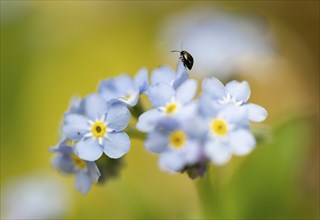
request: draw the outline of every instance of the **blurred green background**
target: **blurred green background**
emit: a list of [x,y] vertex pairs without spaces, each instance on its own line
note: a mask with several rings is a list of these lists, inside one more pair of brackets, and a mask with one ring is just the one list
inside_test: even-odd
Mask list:
[[[279,52],[277,65],[273,67],[271,76],[262,80],[250,75],[238,75],[233,78],[249,81],[252,89],[251,101],[263,105],[269,112],[269,117],[262,125],[269,127],[271,132],[270,138],[262,143],[248,156],[241,158],[233,158],[229,164],[219,168],[212,166],[210,170],[211,183],[193,181],[183,174],[169,174],[158,169],[157,156],[147,153],[141,141],[133,139],[131,150],[125,158],[126,164],[119,178],[112,180],[105,185],[93,186],[86,197],[73,189],[73,177],[64,177],[51,167],[51,155],[47,148],[56,144],[59,137],[59,126],[70,99],[74,95],[84,96],[95,91],[100,80],[126,72],[133,75],[143,66],[150,70],[162,64],[168,64],[174,68],[176,60],[167,61],[171,53],[163,53],[157,41],[160,28],[164,19],[177,13],[197,7],[204,2],[179,1],[150,2],[76,1],[1,1],[1,195],[5,192],[11,180],[31,176],[40,171],[62,183],[69,193],[67,209],[59,216],[66,218],[190,218],[212,217],[221,218],[284,218],[288,219],[299,218],[319,218],[319,10],[319,1],[247,1],[205,2],[205,7],[220,7],[237,14],[264,17],[273,31]],[[1,213],[6,213],[6,202],[1,198]],[[204,190],[198,192],[196,185],[202,185]]]

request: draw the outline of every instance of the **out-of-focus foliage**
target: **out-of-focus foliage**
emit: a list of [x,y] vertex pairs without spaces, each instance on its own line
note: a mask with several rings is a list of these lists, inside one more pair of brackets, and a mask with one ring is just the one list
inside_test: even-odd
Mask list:
[[[176,62],[177,54],[169,52],[164,57],[158,34],[160,26],[167,17],[202,4],[190,2],[145,2],[61,1],[39,2],[1,1],[1,187],[1,195],[13,178],[19,182],[19,178],[40,169],[62,182],[71,195],[69,209],[64,215],[65,218],[198,218],[202,216],[202,208],[208,207],[207,216],[242,218],[319,218],[319,65],[319,2],[315,1],[211,2],[206,2],[205,7],[222,7],[238,15],[259,16],[264,18],[274,33],[272,37],[278,47],[278,56],[274,65],[260,67],[258,61],[259,75],[255,75],[252,68],[244,69],[254,74],[236,74],[233,78],[249,81],[253,92],[250,101],[263,105],[269,112],[268,120],[264,124],[271,128],[271,138],[263,144],[258,146],[250,156],[242,158],[233,158],[230,164],[221,168],[211,167],[211,179],[216,192],[205,191],[207,204],[202,204],[198,196],[196,184],[185,175],[172,175],[159,170],[156,156],[146,152],[141,141],[133,140],[130,152],[124,159],[124,169],[118,178],[93,187],[89,194],[85,196],[74,190],[73,179],[59,174],[50,166],[51,156],[47,148],[58,143],[60,122],[71,97],[75,95],[83,96],[96,90],[99,80],[127,72],[132,75],[144,66],[151,70],[169,59],[173,68]],[[6,211],[1,197],[1,215],[5,216]],[[204,179],[201,184],[209,184]]]
[[[315,118],[297,117],[275,128],[272,133],[274,137],[270,141],[258,146],[255,152],[247,158],[237,158],[233,163],[223,167],[217,168],[213,168],[205,181],[197,183],[201,194],[207,202],[204,206],[207,215],[222,218],[259,219],[262,217],[269,219],[278,218],[314,218],[317,214],[317,208],[318,195],[312,194],[312,190],[310,187],[310,172],[305,165],[308,159],[308,149],[302,146],[310,144],[310,130],[311,132],[310,121]],[[266,156],[269,160],[265,160]]]

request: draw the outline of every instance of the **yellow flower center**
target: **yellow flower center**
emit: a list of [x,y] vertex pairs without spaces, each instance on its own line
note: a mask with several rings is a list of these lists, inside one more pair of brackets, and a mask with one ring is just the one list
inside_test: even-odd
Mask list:
[[105,123],[98,121],[94,123],[91,128],[92,133],[94,137],[99,138],[104,137],[107,129],[107,127]]
[[78,157],[76,154],[72,154],[71,157],[72,160],[74,164],[77,168],[82,169],[86,168],[86,162]]
[[173,132],[172,132],[169,137],[169,141],[170,145],[176,149],[179,149],[183,147],[186,141],[186,136],[184,132],[178,130]]
[[71,139],[67,139],[65,143],[67,144],[65,145],[72,147],[73,145],[73,141]]
[[226,135],[228,131],[228,127],[226,122],[224,120],[218,119],[214,119],[211,123],[211,128],[212,132],[219,136],[221,136]]
[[167,115],[171,115],[173,114],[177,111],[178,107],[176,103],[169,103],[165,108],[165,112]]

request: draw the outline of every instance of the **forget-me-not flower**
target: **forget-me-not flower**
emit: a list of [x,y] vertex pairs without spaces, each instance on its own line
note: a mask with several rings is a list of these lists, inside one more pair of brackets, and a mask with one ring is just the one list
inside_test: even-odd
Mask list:
[[98,90],[100,94],[104,97],[106,101],[111,102],[122,102],[131,107],[136,105],[138,101],[140,94],[145,93],[148,88],[148,72],[146,68],[143,68],[139,70],[134,79],[128,75],[124,74],[120,76],[106,80],[101,81]]
[[153,130],[157,125],[159,119],[166,116],[169,117],[180,117],[188,112],[194,109],[191,102],[194,97],[196,93],[197,87],[197,82],[192,79],[188,79],[176,89],[172,86],[166,83],[162,82],[157,83],[149,88],[148,92],[148,96],[151,103],[155,109],[150,110],[145,112],[139,117],[138,122],[136,126],[138,130],[145,132],[149,132]]
[[228,83],[224,86],[219,80],[213,77],[205,78],[202,83],[203,95],[211,97],[212,100],[219,104],[224,105],[231,103],[237,107],[246,108],[247,116],[250,121],[256,122],[260,122],[266,119],[268,113],[264,108],[258,105],[251,103],[247,103],[251,93],[249,85],[247,81],[240,82],[236,81],[232,81]]
[[146,149],[152,152],[160,154],[159,163],[160,167],[165,170],[173,172],[178,172],[183,171],[185,167],[194,165],[198,162],[201,155],[201,149],[199,141],[195,137],[194,139],[194,134],[190,133],[188,127],[190,124],[185,121],[179,121],[173,118],[164,118],[159,125],[153,132],[149,133],[147,138],[145,144]]
[[62,128],[62,131],[65,137],[70,139],[76,142],[75,149],[76,154],[83,160],[94,161],[98,159],[104,153],[111,158],[120,158],[130,150],[130,140],[127,134],[123,130],[129,122],[130,118],[130,112],[124,104],[120,103],[108,104],[100,94],[91,94],[84,99],[81,104],[83,108],[83,114],[69,112],[65,114],[64,121]]
[[75,173],[75,188],[79,190],[84,194],[85,194],[91,189],[92,183],[96,183],[101,175],[95,163],[91,161],[86,161],[81,159],[75,154],[74,149],[71,145],[68,145],[67,139],[63,141],[56,147],[50,148],[51,152],[57,153],[52,162],[54,167],[60,171],[68,174]]
[[240,156],[250,153],[256,144],[255,138],[248,128],[242,125],[247,124],[246,109],[244,108],[238,108],[231,104],[226,105],[222,107],[215,104],[216,103],[210,104],[210,99],[200,99],[200,105],[204,106],[208,110],[201,113],[204,119],[203,126],[207,127],[207,136],[204,145],[204,152],[207,158],[217,165],[222,165],[228,162],[233,154]]
[[174,70],[167,66],[161,66],[155,69],[151,72],[151,85],[154,85],[158,83],[165,83],[172,86],[175,90],[176,89],[186,81],[189,77],[189,76],[186,69],[181,61],[182,60],[179,60],[176,72]]

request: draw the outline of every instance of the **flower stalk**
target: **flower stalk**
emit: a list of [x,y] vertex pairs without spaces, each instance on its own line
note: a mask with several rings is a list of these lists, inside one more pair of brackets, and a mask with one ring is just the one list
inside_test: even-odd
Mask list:
[[195,181],[195,183],[201,206],[202,210],[203,218],[219,218],[223,217],[222,214],[222,201],[219,201],[221,190],[221,177],[220,173],[221,171],[218,167],[217,169],[213,169],[207,170],[207,171],[203,178],[199,178],[199,179]]
[[137,119],[138,119],[140,115],[144,112],[145,112],[145,110],[140,100],[139,100],[137,104],[134,106],[130,108],[131,115],[135,117]]

